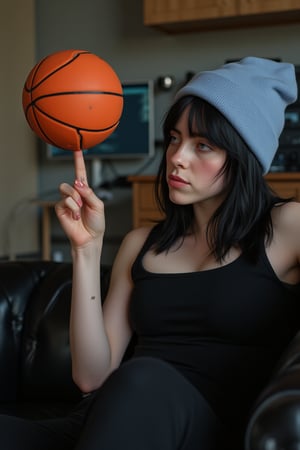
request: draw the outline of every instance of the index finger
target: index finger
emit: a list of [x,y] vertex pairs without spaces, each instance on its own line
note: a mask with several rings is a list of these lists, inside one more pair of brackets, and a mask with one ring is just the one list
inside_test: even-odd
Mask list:
[[87,184],[88,183],[86,170],[85,163],[83,155],[83,153],[80,149],[80,151],[74,151],[75,174],[76,179],[80,181],[85,184]]

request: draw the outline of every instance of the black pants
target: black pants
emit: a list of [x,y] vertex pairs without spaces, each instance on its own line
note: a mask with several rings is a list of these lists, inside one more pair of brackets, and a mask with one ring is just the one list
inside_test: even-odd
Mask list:
[[219,450],[227,447],[223,441],[223,431],[221,425],[205,400],[193,386],[176,370],[166,363],[152,358],[140,357],[124,363],[119,369],[112,373],[99,390],[89,398],[84,400],[72,414],[64,418],[36,421],[31,421],[0,414],[0,446],[5,450],[118,450],[126,449],[135,450]]

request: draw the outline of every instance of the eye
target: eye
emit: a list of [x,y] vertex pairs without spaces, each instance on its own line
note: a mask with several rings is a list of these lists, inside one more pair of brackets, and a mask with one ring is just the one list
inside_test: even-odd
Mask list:
[[213,150],[213,147],[207,143],[202,141],[200,141],[199,143],[198,141],[197,148],[202,152],[208,152]]
[[172,145],[178,144],[180,141],[179,135],[177,133],[173,132],[171,132],[169,138],[169,144]]

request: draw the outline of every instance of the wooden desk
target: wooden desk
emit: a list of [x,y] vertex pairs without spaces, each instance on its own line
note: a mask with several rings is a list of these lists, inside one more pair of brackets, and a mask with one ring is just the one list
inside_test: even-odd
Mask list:
[[[132,183],[133,189],[133,202],[132,206],[133,212],[133,226],[136,227],[153,224],[153,220],[159,219],[163,216],[159,212],[155,203],[154,194],[154,189],[155,175],[145,175],[143,176],[132,176],[128,177],[128,181]],[[273,190],[283,197],[295,197],[296,201],[300,201],[300,172],[292,172],[288,173],[271,173],[266,175],[266,179]]]

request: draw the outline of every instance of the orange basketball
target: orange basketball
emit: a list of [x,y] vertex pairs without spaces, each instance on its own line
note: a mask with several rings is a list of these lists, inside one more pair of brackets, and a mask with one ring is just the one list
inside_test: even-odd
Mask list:
[[123,95],[121,82],[113,69],[106,61],[87,51],[79,50],[64,50],[49,55],[33,67],[26,80],[23,90],[22,102],[25,115],[32,130],[44,141],[66,150],[78,150],[87,149],[96,145],[105,140],[117,127],[123,110]]

